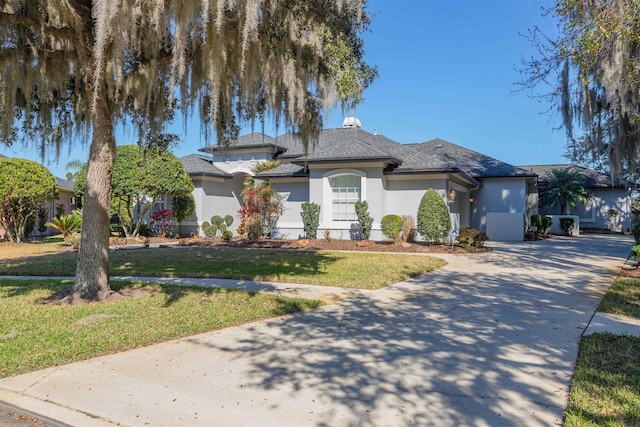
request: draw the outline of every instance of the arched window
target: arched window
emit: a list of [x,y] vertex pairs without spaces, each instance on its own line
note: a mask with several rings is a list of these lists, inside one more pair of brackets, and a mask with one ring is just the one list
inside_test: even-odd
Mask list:
[[332,213],[332,221],[348,221],[352,222],[357,220],[355,205],[356,202],[361,200],[362,193],[361,176],[350,174],[332,176],[329,180],[331,191]]

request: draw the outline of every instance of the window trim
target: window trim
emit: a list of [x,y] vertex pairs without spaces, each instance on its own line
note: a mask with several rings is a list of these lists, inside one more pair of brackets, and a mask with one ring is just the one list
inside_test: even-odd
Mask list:
[[356,169],[337,169],[324,172],[322,178],[323,184],[322,207],[321,212],[324,211],[322,216],[323,220],[322,228],[350,229],[352,224],[356,223],[358,221],[333,221],[333,206],[332,189],[330,181],[333,178],[344,175],[354,175],[360,177],[360,201],[366,200],[367,191],[366,178],[367,177],[366,172]]

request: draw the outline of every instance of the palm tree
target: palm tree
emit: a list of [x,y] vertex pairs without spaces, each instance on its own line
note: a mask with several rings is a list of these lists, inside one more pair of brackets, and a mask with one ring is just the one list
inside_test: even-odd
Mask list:
[[571,168],[556,168],[551,170],[547,178],[547,184],[540,192],[540,196],[539,200],[541,206],[560,206],[561,215],[566,215],[568,206],[575,209],[577,201],[585,204],[593,197],[592,193],[584,187],[584,178],[578,170]]

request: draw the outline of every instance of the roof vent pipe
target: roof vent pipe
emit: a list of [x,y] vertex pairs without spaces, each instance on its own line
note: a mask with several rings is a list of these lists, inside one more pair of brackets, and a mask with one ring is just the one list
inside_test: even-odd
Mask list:
[[361,123],[356,117],[346,117],[343,121],[343,128],[362,128]]

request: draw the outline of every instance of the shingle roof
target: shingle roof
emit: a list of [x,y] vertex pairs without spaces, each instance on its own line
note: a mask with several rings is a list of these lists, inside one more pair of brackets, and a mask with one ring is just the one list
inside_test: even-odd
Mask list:
[[472,176],[478,178],[501,177],[524,177],[535,176],[535,174],[525,169],[501,161],[483,154],[449,142],[441,139],[436,139],[420,144],[413,145],[421,152],[427,153],[451,167],[457,167],[465,171]]
[[308,173],[305,168],[306,167],[291,163],[283,164],[276,168],[257,174],[256,175],[257,178],[263,178],[288,177],[308,176]]
[[543,183],[546,182],[553,169],[574,169],[580,172],[584,180],[584,186],[591,188],[622,187],[624,186],[624,182],[616,182],[613,186],[610,176],[590,169],[573,164],[554,164],[550,165],[532,165],[520,166],[520,167],[538,175],[538,180]]
[[286,151],[287,147],[278,144],[275,138],[261,133],[255,133],[244,135],[232,141],[227,145],[209,145],[198,150],[202,152],[211,153],[222,151],[231,150],[239,148],[248,148],[271,147],[275,148],[278,151]]
[[302,167],[309,163],[360,161],[382,161],[390,165],[386,173],[395,174],[424,173],[456,173],[468,180],[478,183],[475,178],[496,177],[527,177],[536,175],[526,170],[519,168],[490,157],[443,140],[438,139],[418,144],[401,144],[382,135],[372,134],[359,128],[337,128],[320,131],[318,139],[305,156],[302,143],[295,135],[290,133],[274,138],[255,133],[239,137],[230,147],[251,147],[271,145],[283,149],[280,159],[289,159],[298,166],[287,164],[258,175],[259,177],[300,176],[306,174]]
[[212,163],[212,159],[198,154],[193,154],[180,158],[180,160],[183,164],[184,170],[190,175],[201,175],[225,177],[232,177],[230,174],[216,167]]
[[56,177],[55,176],[56,182],[58,187],[63,189],[73,191],[73,183],[70,181],[62,178]]

